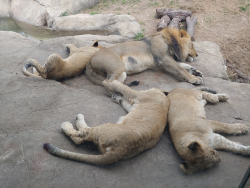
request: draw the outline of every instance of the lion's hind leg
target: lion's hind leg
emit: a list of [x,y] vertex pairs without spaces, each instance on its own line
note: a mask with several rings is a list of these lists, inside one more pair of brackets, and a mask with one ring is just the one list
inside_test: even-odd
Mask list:
[[112,101],[117,103],[121,105],[127,112],[131,112],[133,110],[133,106],[121,95],[116,93],[112,95],[111,98]]
[[215,149],[219,149],[231,151],[235,153],[239,153],[245,155],[250,155],[250,146],[245,146],[239,143],[238,143],[231,141],[220,135],[215,133],[213,133],[213,137],[211,139],[212,141],[211,146]]
[[36,71],[38,72],[41,77],[46,78],[47,78],[46,69],[45,71],[44,66],[41,66],[37,61],[33,59],[29,59],[28,62],[28,63],[34,67],[35,67]]
[[71,55],[80,51],[78,49],[75,45],[71,44],[66,44],[66,49],[69,53],[69,55]]
[[84,138],[84,131],[77,131],[75,130],[70,122],[64,122],[63,124],[62,122],[61,128],[65,134],[71,138],[75,143],[76,144],[78,145],[84,143],[82,142],[87,141]]
[[85,129],[89,128],[89,125],[88,127],[85,121],[84,116],[83,114],[78,114],[76,120],[76,126],[79,131],[83,131]]
[[239,123],[230,124],[222,122],[215,121],[211,120],[207,120],[210,124],[210,126],[214,132],[222,132],[228,134],[235,134],[233,135],[245,134],[249,131],[249,127],[246,125]]

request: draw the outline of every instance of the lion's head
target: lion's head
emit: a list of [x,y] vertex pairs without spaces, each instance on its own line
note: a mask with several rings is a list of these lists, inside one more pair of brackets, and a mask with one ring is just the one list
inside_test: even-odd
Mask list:
[[188,145],[188,151],[185,157],[186,162],[185,160],[184,162],[180,164],[180,166],[184,172],[190,174],[198,170],[211,168],[214,165],[220,162],[221,160],[221,158],[217,152],[207,145],[199,143],[200,142],[194,141]]
[[193,42],[191,41],[191,37],[186,31],[182,30],[181,29],[179,33],[180,37],[180,43],[182,47],[182,58],[185,62],[185,60],[192,62],[194,58],[198,56],[198,55],[195,49],[194,48]]
[[173,54],[178,60],[183,62],[187,60],[188,61],[192,62],[194,58],[198,56],[197,52],[195,51],[194,46],[191,40],[191,37],[186,31],[182,30],[178,31],[180,30],[173,28],[166,28],[161,31],[161,33],[162,35],[170,46],[170,48],[173,53]]

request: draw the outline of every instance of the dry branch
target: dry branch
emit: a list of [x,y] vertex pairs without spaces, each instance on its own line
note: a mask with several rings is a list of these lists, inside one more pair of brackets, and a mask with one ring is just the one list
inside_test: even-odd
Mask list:
[[166,15],[169,16],[170,19],[177,18],[178,18],[182,21],[184,21],[186,18],[187,17],[192,15],[192,12],[187,10],[182,10],[166,9],[156,9],[156,11],[158,18],[162,18],[161,17]]
[[239,70],[235,70],[235,71],[241,79],[242,77],[244,81],[242,82],[246,83],[249,83],[250,79],[242,72]]
[[170,23],[168,27],[175,28],[179,30],[179,27],[180,23],[178,22],[180,22],[179,18],[173,18]]
[[162,17],[160,21],[157,25],[157,31],[159,31],[163,29],[164,28],[166,28],[170,21],[170,18],[166,15]]
[[194,41],[195,41],[194,36],[195,26],[197,22],[197,18],[196,17],[190,18],[190,17],[189,15],[186,19],[187,27],[187,31],[191,37],[191,40]]

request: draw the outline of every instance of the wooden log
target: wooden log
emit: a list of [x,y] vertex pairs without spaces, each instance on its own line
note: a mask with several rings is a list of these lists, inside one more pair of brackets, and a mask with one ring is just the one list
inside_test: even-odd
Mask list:
[[168,27],[175,28],[179,30],[179,28],[180,22],[179,24],[180,20],[179,18],[173,18],[170,23]]
[[250,79],[242,72],[240,70],[236,69],[235,72],[237,73],[239,77],[243,79],[243,83],[249,83]]
[[169,16],[170,19],[176,18],[178,17],[181,21],[185,21],[187,19],[185,18],[192,15],[192,12],[187,10],[182,10],[166,9],[156,9],[156,13],[158,17],[158,18],[162,18],[161,17],[166,15]]
[[194,34],[195,30],[195,26],[197,22],[197,18],[195,17],[191,18],[189,15],[186,19],[187,27],[187,31],[191,37],[191,40],[194,41],[195,41]]
[[166,15],[162,17],[160,21],[157,25],[157,31],[160,31],[164,28],[166,28],[170,21],[170,18]]

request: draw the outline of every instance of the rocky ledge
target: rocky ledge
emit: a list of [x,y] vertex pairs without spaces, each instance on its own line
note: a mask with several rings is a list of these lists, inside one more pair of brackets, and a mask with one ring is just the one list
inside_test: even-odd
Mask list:
[[[89,35],[57,38],[43,41],[27,38],[13,32],[6,32],[0,31],[0,38],[0,74],[0,143],[1,147],[0,154],[0,187],[128,187],[237,187],[249,165],[250,158],[228,152],[218,151],[223,160],[213,168],[191,175],[185,175],[179,167],[181,160],[171,142],[167,127],[159,143],[153,148],[131,159],[104,166],[97,166],[66,160],[50,155],[43,149],[42,143],[49,142],[67,150],[83,153],[97,154],[97,150],[91,143],[85,143],[77,147],[71,140],[62,133],[60,126],[62,122],[67,121],[74,123],[75,118],[78,113],[84,113],[87,124],[91,127],[110,122],[115,123],[119,117],[127,113],[119,105],[112,102],[103,87],[91,83],[84,74],[78,77],[69,79],[62,83],[56,81],[27,77],[22,74],[22,66],[26,63],[28,58],[33,58],[42,64],[53,53],[57,53],[64,58],[68,56],[65,45],[71,42],[79,47],[84,46],[89,46],[94,40],[98,39],[100,44],[107,47],[121,41],[120,36],[107,36]],[[217,45],[210,42],[194,42],[199,55],[192,64],[204,73],[204,85],[213,88],[218,92],[227,94],[231,97],[228,102],[224,102],[214,105],[206,105],[207,119],[234,123],[238,122],[250,125],[250,103],[250,84],[235,83],[228,81],[223,58]],[[146,71],[139,74],[129,76],[126,82],[137,80],[141,81],[139,86],[132,88],[138,90],[147,89],[154,87],[170,90],[177,87],[190,88],[196,87],[184,82],[179,82],[164,72]],[[238,136],[225,136],[231,140],[250,146],[250,134]]]

